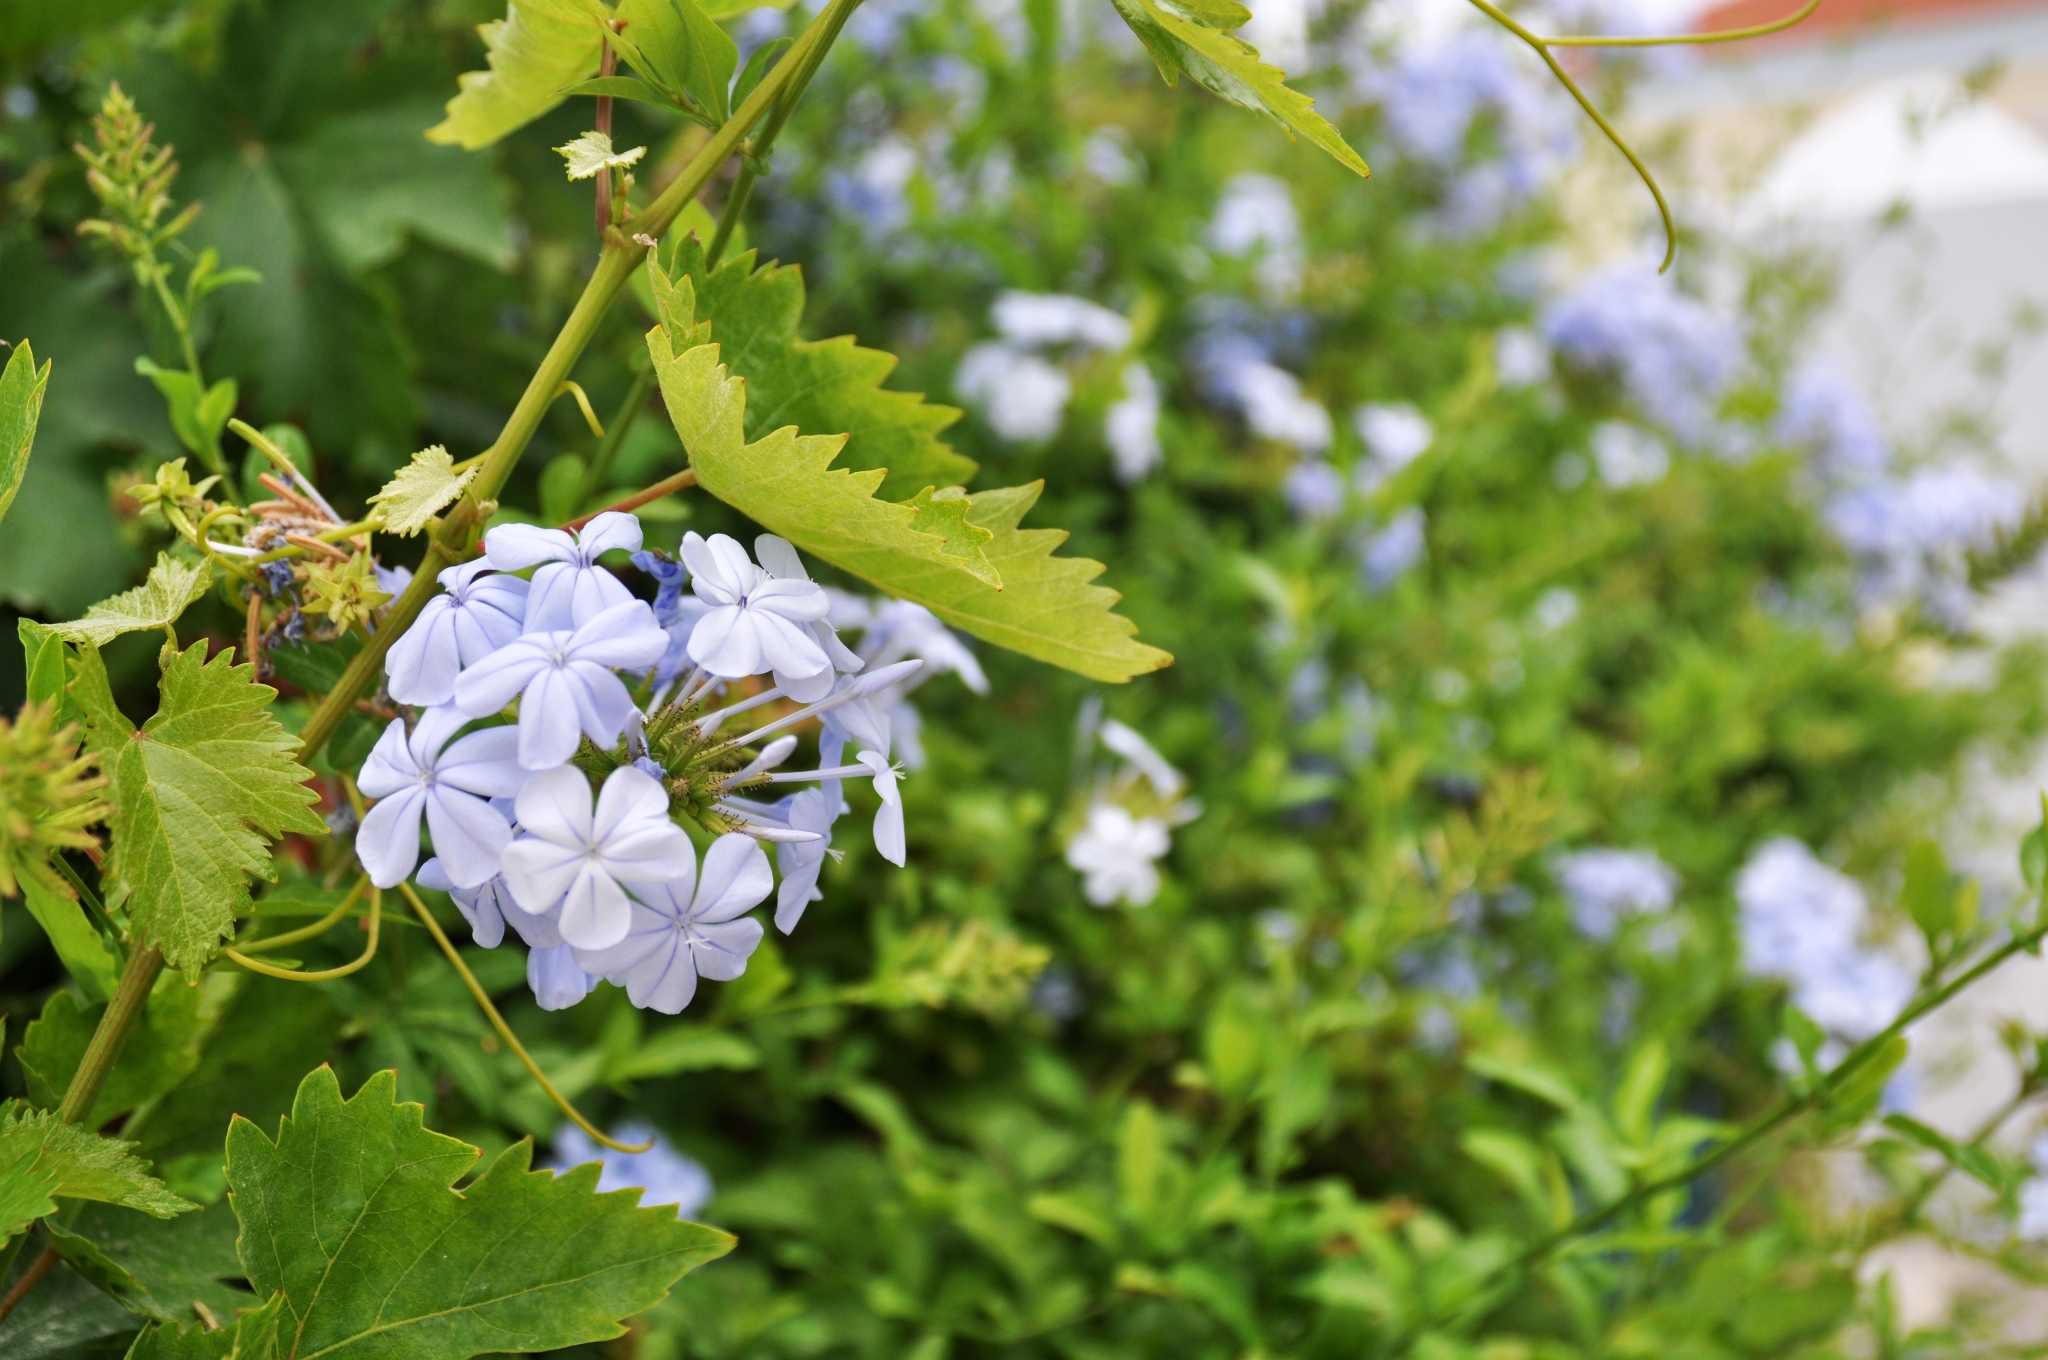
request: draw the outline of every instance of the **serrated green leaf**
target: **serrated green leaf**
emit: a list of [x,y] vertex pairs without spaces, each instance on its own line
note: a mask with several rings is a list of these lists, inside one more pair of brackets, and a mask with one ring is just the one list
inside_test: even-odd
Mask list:
[[0,520],[4,518],[17,493],[26,472],[51,370],[51,361],[46,361],[38,370],[30,343],[24,339],[13,351],[0,378]]
[[418,533],[444,507],[456,501],[477,473],[477,467],[458,472],[446,447],[436,444],[416,452],[407,465],[369,501],[382,510],[385,532],[403,537]]
[[22,874],[19,879],[26,907],[43,931],[69,974],[92,1001],[105,1001],[113,994],[119,967],[103,938],[87,917],[80,902],[56,893],[35,874]]
[[[1184,72],[1218,96],[1253,111],[1265,113],[1291,132],[1300,134],[1362,177],[1371,173],[1362,158],[1314,108],[1313,100],[1286,85],[1284,72],[1261,61],[1257,50],[1233,35],[1221,31],[1162,0],[1113,0],[1115,7],[1147,49],[1169,87],[1176,85]],[[1205,18],[1217,19],[1221,13],[1206,5],[1201,12]]]
[[597,131],[590,131],[555,150],[565,158],[567,176],[571,181],[595,177],[600,171],[615,168],[626,169],[637,163],[645,153],[645,147],[635,147],[623,152],[616,151],[608,134]]
[[913,526],[920,532],[934,534],[945,540],[945,553],[958,559],[963,569],[985,584],[998,589],[1002,587],[1000,575],[987,560],[984,549],[995,537],[992,531],[974,523],[968,518],[974,505],[962,487],[938,489],[928,486],[906,503],[918,514]]
[[881,471],[853,472],[831,466],[845,446],[845,435],[802,435],[787,425],[748,445],[743,437],[748,385],[720,364],[720,345],[706,342],[712,327],[694,323],[694,288],[687,277],[661,289],[666,323],[649,331],[648,340],[666,404],[702,488],[792,543],[888,592],[924,605],[947,622],[996,644],[1101,680],[1120,682],[1170,663],[1171,656],[1134,640],[1135,624],[1111,611],[1119,595],[1090,583],[1104,568],[1092,560],[1052,556],[1066,535],[1056,530],[1019,531],[1017,524],[1039,495],[1043,484],[975,493],[965,520],[993,535],[982,551],[1003,586],[996,590],[967,568],[943,535],[919,532],[914,507],[876,499]]
[[160,949],[172,967],[193,975],[249,907],[249,876],[272,874],[267,841],[289,832],[323,835],[326,825],[310,808],[318,796],[303,783],[311,774],[292,759],[295,742],[267,711],[276,691],[255,682],[252,665],[235,665],[228,649],[208,661],[202,641],[181,652],[163,649],[159,710],[137,731],[115,707],[97,647],[81,647],[71,689],[86,722],[87,740],[110,784],[112,844],[103,870],[126,890],[131,923],[141,942]]
[[[9,1168],[0,1178],[9,1183],[0,1198],[17,1207],[24,1200],[23,1177],[49,1186],[49,1196],[91,1200],[137,1210],[159,1218],[169,1218],[197,1207],[170,1192],[129,1149],[133,1145],[101,1136],[82,1126],[63,1122],[54,1111],[35,1110],[16,1104],[0,1122],[0,1167]],[[19,1230],[22,1224],[0,1224],[0,1236]]]
[[446,118],[426,132],[428,140],[474,150],[490,144],[554,108],[565,98],[563,88],[598,71],[602,38],[596,14],[577,0],[513,0],[504,19],[479,25],[489,70],[467,72],[458,78],[459,93],[446,105]]
[[99,646],[129,632],[163,628],[176,621],[189,606],[204,595],[212,580],[212,570],[207,562],[186,563],[161,552],[144,584],[89,607],[82,619],[52,626],[51,634],[66,641]]
[[959,409],[930,403],[918,394],[886,390],[882,385],[898,362],[893,355],[859,346],[850,335],[815,342],[798,338],[806,300],[801,269],[770,264],[756,268],[753,254],[735,252],[714,271],[705,270],[703,244],[682,231],[673,231],[667,265],[670,276],[691,275],[695,299],[695,317],[710,323],[727,365],[747,383],[746,435],[753,440],[787,424],[810,433],[846,433],[850,441],[837,466],[850,471],[886,470],[879,496],[900,501],[927,487],[964,486],[978,470],[975,463],[947,446],[938,436],[961,417]]
[[124,1360],[233,1360],[236,1336],[235,1330],[224,1327],[213,1331],[196,1322],[188,1326],[154,1321],[138,1334]]
[[282,1293],[285,1354],[359,1360],[428,1356],[451,1360],[486,1352],[544,1351],[623,1335],[620,1320],[658,1301],[677,1277],[731,1249],[731,1236],[678,1219],[672,1210],[635,1207],[638,1191],[596,1193],[596,1163],[557,1175],[529,1170],[531,1142],[514,1143],[459,1193],[452,1188],[480,1156],[478,1148],[423,1128],[421,1105],[396,1103],[394,1073],[380,1071],[346,1102],[330,1068],[309,1073],[274,1141],[248,1120],[235,1119],[228,1134],[228,1181],[242,1228],[239,1254],[258,1293]]
[[223,1321],[256,1304],[255,1297],[233,1283],[244,1276],[236,1251],[237,1227],[230,1206],[220,1203],[163,1221],[110,1205],[86,1205],[65,1226],[133,1282],[132,1286],[115,1277],[116,1284],[127,1291],[121,1302],[140,1315],[189,1323],[202,1315],[195,1303]]
[[55,1211],[54,1197],[59,1179],[55,1171],[40,1164],[40,1145],[25,1142],[0,1153],[0,1243],[10,1239],[36,1220]]

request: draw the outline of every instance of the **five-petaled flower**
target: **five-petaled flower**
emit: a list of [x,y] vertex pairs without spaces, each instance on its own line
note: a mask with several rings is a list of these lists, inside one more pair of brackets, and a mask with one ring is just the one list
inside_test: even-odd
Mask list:
[[576,961],[582,969],[625,987],[633,1005],[676,1015],[691,1002],[699,975],[723,982],[739,977],[765,932],[759,922],[744,915],[774,889],[773,877],[765,853],[753,838],[730,832],[715,840],[705,855],[701,878],[689,864],[660,884],[636,887],[628,933],[609,949],[576,949]]
[[608,550],[638,551],[643,541],[638,518],[621,512],[607,512],[597,515],[579,532],[510,523],[492,528],[484,539],[489,565],[505,573],[535,567],[526,609],[524,630],[533,632],[575,629],[608,610],[634,598],[624,585],[609,571],[597,565],[597,559]]
[[488,799],[516,795],[529,776],[514,758],[517,735],[511,728],[489,728],[450,740],[469,719],[458,710],[445,707],[427,709],[409,733],[403,719],[395,719],[380,737],[358,776],[362,793],[379,800],[366,814],[356,834],[356,852],[379,888],[395,887],[411,873],[419,857],[419,830],[423,813],[444,874],[457,887],[474,888],[496,876],[500,857],[514,837],[510,825]]
[[688,877],[694,871],[694,854],[687,835],[668,818],[669,797],[658,782],[631,766],[613,770],[598,793],[594,810],[588,778],[577,768],[563,767],[532,775],[515,803],[521,834],[503,853],[503,876],[515,902],[528,913],[559,912],[556,919],[563,940],[580,949],[603,950],[624,939],[633,918],[623,884],[654,886]]
[[494,714],[519,698],[518,753],[520,763],[533,771],[562,765],[574,754],[581,734],[604,746],[617,741],[634,707],[629,692],[613,668],[650,666],[665,652],[668,640],[645,603],[631,598],[596,615],[577,629],[530,632],[501,648],[462,673],[456,684],[455,705],[476,718]]
[[444,569],[437,579],[447,592],[429,600],[412,626],[393,643],[386,657],[389,693],[400,703],[423,705],[445,704],[453,698],[456,680],[463,667],[474,664],[518,637],[524,629],[529,583],[516,576],[494,573],[489,561],[480,560]]
[[779,684],[827,676],[826,691],[833,663],[808,626],[829,614],[829,601],[821,587],[807,579],[774,578],[752,561],[737,541],[722,533],[707,540],[692,531],[683,538],[680,551],[691,572],[696,596],[711,607],[693,626],[687,648],[692,661],[719,678],[740,679],[766,670],[775,672]]

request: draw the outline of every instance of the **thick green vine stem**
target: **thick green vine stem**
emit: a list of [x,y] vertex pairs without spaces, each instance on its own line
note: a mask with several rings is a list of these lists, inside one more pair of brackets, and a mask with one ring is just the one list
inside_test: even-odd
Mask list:
[[164,956],[154,947],[137,947],[128,958],[113,995],[62,1098],[58,1112],[61,1119],[71,1123],[83,1122],[99,1095],[133,1027],[141,1015],[155,981],[165,966]]
[[383,622],[302,727],[298,758],[302,763],[319,751],[381,668],[385,652],[411,625],[439,587],[436,578],[441,569],[468,556],[472,529],[482,521],[481,506],[495,499],[602,319],[655,242],[771,110],[795,77],[813,68],[860,0],[832,0],[678,177],[642,213],[624,223],[631,233],[616,229],[607,232],[598,265],[493,445],[481,455],[480,469],[463,500],[445,517],[409,587],[390,607]]

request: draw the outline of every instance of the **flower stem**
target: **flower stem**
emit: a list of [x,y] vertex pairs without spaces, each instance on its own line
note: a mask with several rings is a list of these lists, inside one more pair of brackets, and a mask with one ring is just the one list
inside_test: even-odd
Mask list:
[[628,512],[695,484],[696,477],[693,469],[685,469],[634,494],[601,509],[564,523],[561,528],[572,531],[581,529],[599,514],[615,512]]
[[163,954],[153,947],[137,947],[127,960],[114,993],[92,1036],[58,1108],[59,1117],[66,1122],[83,1124],[103,1087],[133,1027],[141,1015],[153,985],[164,966]]
[[498,496],[558,391],[598,328],[599,323],[645,256],[648,247],[635,237],[658,239],[772,109],[798,72],[818,59],[860,0],[832,0],[727,122],[709,140],[680,175],[637,218],[628,221],[632,237],[617,229],[607,229],[598,265],[493,445],[483,454],[478,473],[461,502],[443,520],[411,585],[391,606],[376,635],[366,643],[302,728],[298,760],[305,762],[327,742],[358,696],[380,669],[385,652],[410,626],[438,588],[437,572],[467,555],[471,530],[480,520],[482,507]]
[[[225,947],[221,952],[243,968],[262,975],[293,982],[320,982],[348,976],[358,971],[372,961],[378,951],[381,923],[381,890],[372,888],[371,905],[367,915],[367,941],[363,953],[348,963],[329,969],[312,972],[283,968],[254,959],[232,947]],[[327,921],[294,933],[303,939],[307,933],[326,929]],[[279,937],[268,944],[281,943],[285,937]],[[344,907],[354,900],[353,892]]]
[[561,1112],[602,1146],[625,1153],[644,1152],[653,1146],[653,1140],[637,1146],[625,1144],[612,1139],[588,1121],[548,1078],[511,1029],[449,939],[409,883],[401,882],[400,890],[463,980],[501,1038],[520,1060],[534,1080]]

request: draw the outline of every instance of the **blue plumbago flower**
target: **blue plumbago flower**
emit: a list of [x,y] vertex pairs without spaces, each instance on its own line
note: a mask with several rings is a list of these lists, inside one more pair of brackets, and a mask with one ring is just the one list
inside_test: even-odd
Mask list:
[[[693,661],[712,676],[733,680],[772,670],[783,683],[827,676],[823,690],[829,693],[833,660],[808,625],[825,619],[830,604],[822,589],[800,573],[795,579],[776,577],[756,564],[737,541],[722,533],[707,540],[692,531],[680,545],[697,597],[710,608],[693,625],[687,649]],[[763,535],[761,543],[788,550],[785,541]]]
[[[808,677],[800,676],[777,667],[770,667],[776,686],[790,698],[806,703],[821,699],[831,692],[837,673],[859,672],[866,663],[862,657],[850,650],[842,643],[830,618],[830,596],[825,595],[826,609],[822,616],[809,621],[806,627],[830,663],[826,669]],[[778,536],[763,534],[755,540],[755,556],[771,580],[804,583],[823,593],[811,580],[793,545]]]
[[1108,352],[1122,351],[1131,341],[1131,323],[1121,315],[1088,299],[1062,294],[1045,294],[1006,290],[998,294],[991,311],[991,319],[1002,339],[1027,350],[1072,343]]
[[1373,403],[1359,406],[1353,413],[1353,425],[1369,455],[1353,473],[1360,490],[1368,493],[1404,469],[1432,446],[1434,434],[1430,421],[1409,403]]
[[529,769],[544,769],[563,764],[574,754],[581,734],[606,747],[617,741],[634,705],[615,668],[643,668],[655,664],[668,648],[668,635],[656,625],[648,605],[629,596],[624,603],[613,606],[573,630],[528,632],[463,671],[455,686],[455,705],[476,718],[494,714],[519,698],[519,761]]
[[515,902],[529,914],[553,913],[564,942],[584,950],[602,950],[624,939],[632,918],[623,884],[658,885],[694,871],[694,854],[687,836],[669,817],[669,798],[661,784],[633,767],[618,768],[607,777],[593,804],[588,780],[580,770],[564,767],[533,775],[517,797],[519,836],[502,852],[503,876]]
[[505,922],[500,895],[504,891],[501,877],[494,876],[479,888],[459,889],[448,876],[438,858],[429,858],[419,869],[417,880],[420,886],[449,894],[471,929],[474,942],[481,948],[496,948],[503,938]]
[[539,632],[574,629],[634,597],[612,573],[597,565],[597,558],[609,550],[637,551],[643,544],[639,520],[629,513],[607,512],[595,516],[580,532],[513,524],[494,526],[484,538],[490,566],[506,572],[539,566],[532,579],[525,620],[526,631]]
[[1882,473],[1890,458],[1890,448],[1882,427],[1864,397],[1836,368],[1819,359],[1805,362],[1788,383],[1773,431],[1780,440],[1813,451],[1825,472],[1842,478]]
[[376,886],[388,889],[408,878],[418,860],[420,824],[423,814],[443,871],[451,883],[466,888],[478,887],[496,875],[500,857],[512,840],[511,826],[489,799],[517,795],[528,777],[515,758],[518,736],[512,728],[487,728],[450,741],[469,719],[457,709],[429,708],[409,733],[403,719],[394,720],[377,741],[357,780],[364,795],[375,799],[356,834],[355,851]]
[[1737,876],[1735,892],[1739,908],[1743,966],[1753,975],[1788,982],[1793,1003],[1823,1028],[1852,1042],[1870,1037],[1888,1025],[1912,996],[1912,975],[1891,955],[1861,943],[1869,922],[1865,894],[1853,880],[1819,861],[1807,846],[1792,838],[1779,838],[1758,848]]
[[[870,716],[852,718],[852,722],[876,733],[887,730],[890,741],[869,744],[899,756],[907,770],[922,770],[925,759],[919,738],[922,718],[907,696],[926,679],[941,672],[953,672],[975,694],[987,694],[988,681],[967,643],[924,607],[908,601],[870,599],[832,590],[832,623],[838,628],[862,634],[856,651],[868,666],[888,666],[908,656],[924,661],[924,667],[904,681],[873,692],[866,701]],[[827,718],[827,726],[842,740],[857,740],[850,725]],[[822,763],[837,764],[838,755],[823,755]]]
[[552,947],[536,947],[529,950],[527,961],[528,984],[541,1009],[551,1011],[568,1009],[581,1002],[594,988],[598,979],[583,972],[577,965],[570,945],[563,944]]
[[1652,851],[1595,848],[1560,856],[1552,870],[1571,905],[1574,925],[1586,937],[1601,940],[1611,939],[1622,920],[1628,915],[1664,913],[1672,905],[1679,882],[1678,876]]
[[1827,521],[1863,567],[1862,593],[1869,603],[1881,604],[1919,598],[1943,621],[1961,621],[1970,601],[1967,554],[1989,548],[2018,527],[2026,512],[2026,493],[2017,484],[1961,466],[1918,469],[1902,479],[1874,479],[1840,490],[1827,507]]
[[678,1218],[691,1219],[712,1199],[714,1187],[708,1172],[699,1163],[677,1151],[667,1139],[645,1123],[628,1123],[611,1130],[615,1141],[633,1146],[651,1141],[654,1145],[641,1153],[624,1153],[602,1147],[575,1125],[565,1125],[554,1139],[554,1166],[561,1168],[597,1162],[604,1167],[596,1188],[601,1192],[642,1189],[641,1207],[675,1206]]
[[1320,458],[1309,458],[1299,462],[1287,473],[1282,486],[1283,497],[1298,520],[1321,521],[1333,518],[1343,509],[1346,492],[1344,477],[1332,464]]
[[1683,441],[1706,444],[1713,433],[1716,407],[1743,360],[1742,338],[1734,322],[1685,293],[1648,263],[1622,265],[1593,275],[1547,309],[1542,322],[1545,335],[1558,352],[1581,367],[1615,371],[1634,403]]
[[481,560],[447,568],[436,577],[446,592],[427,601],[414,625],[392,644],[385,661],[390,695],[401,703],[416,705],[446,704],[453,698],[456,678],[464,666],[474,664],[519,636],[524,629],[529,584],[516,576],[493,574],[489,562]]
[[1095,780],[1081,824],[1064,847],[1068,864],[1083,876],[1083,893],[1094,906],[1106,907],[1120,901],[1132,906],[1146,906],[1156,897],[1161,881],[1156,863],[1171,849],[1170,830],[1200,815],[1200,804],[1182,797],[1187,781],[1140,733],[1115,719],[1100,720],[1098,707],[1083,710],[1082,725],[1088,761],[1098,740],[1125,763],[1111,778]]
[[264,579],[263,583],[267,592],[274,597],[285,594],[291,590],[295,578],[292,564],[287,561],[274,561],[263,564],[259,567]]
[[815,840],[778,844],[777,859],[782,878],[778,891],[775,924],[785,935],[792,932],[810,902],[823,899],[817,885],[827,855],[838,853],[831,850],[832,829],[838,817],[851,809],[845,804],[838,780],[826,780],[819,788],[803,790],[776,804],[776,812],[792,828],[814,834]]
[[1360,557],[1361,570],[1369,586],[1376,591],[1385,590],[1407,573],[1422,559],[1427,547],[1425,512],[1420,507],[1410,506],[1399,512],[1388,525],[1367,540]]
[[575,950],[578,966],[625,988],[633,1005],[676,1015],[692,1001],[699,976],[727,982],[740,976],[764,932],[760,923],[744,915],[774,890],[773,874],[759,843],[741,834],[727,834],[716,839],[705,854],[701,878],[696,872],[694,858],[657,884],[638,886],[630,906],[631,923],[622,939],[607,948]]
[[1524,388],[1534,385],[1550,375],[1552,362],[1549,346],[1538,333],[1528,327],[1515,326],[1502,329],[1495,336],[1494,363],[1498,380],[1504,388]]

